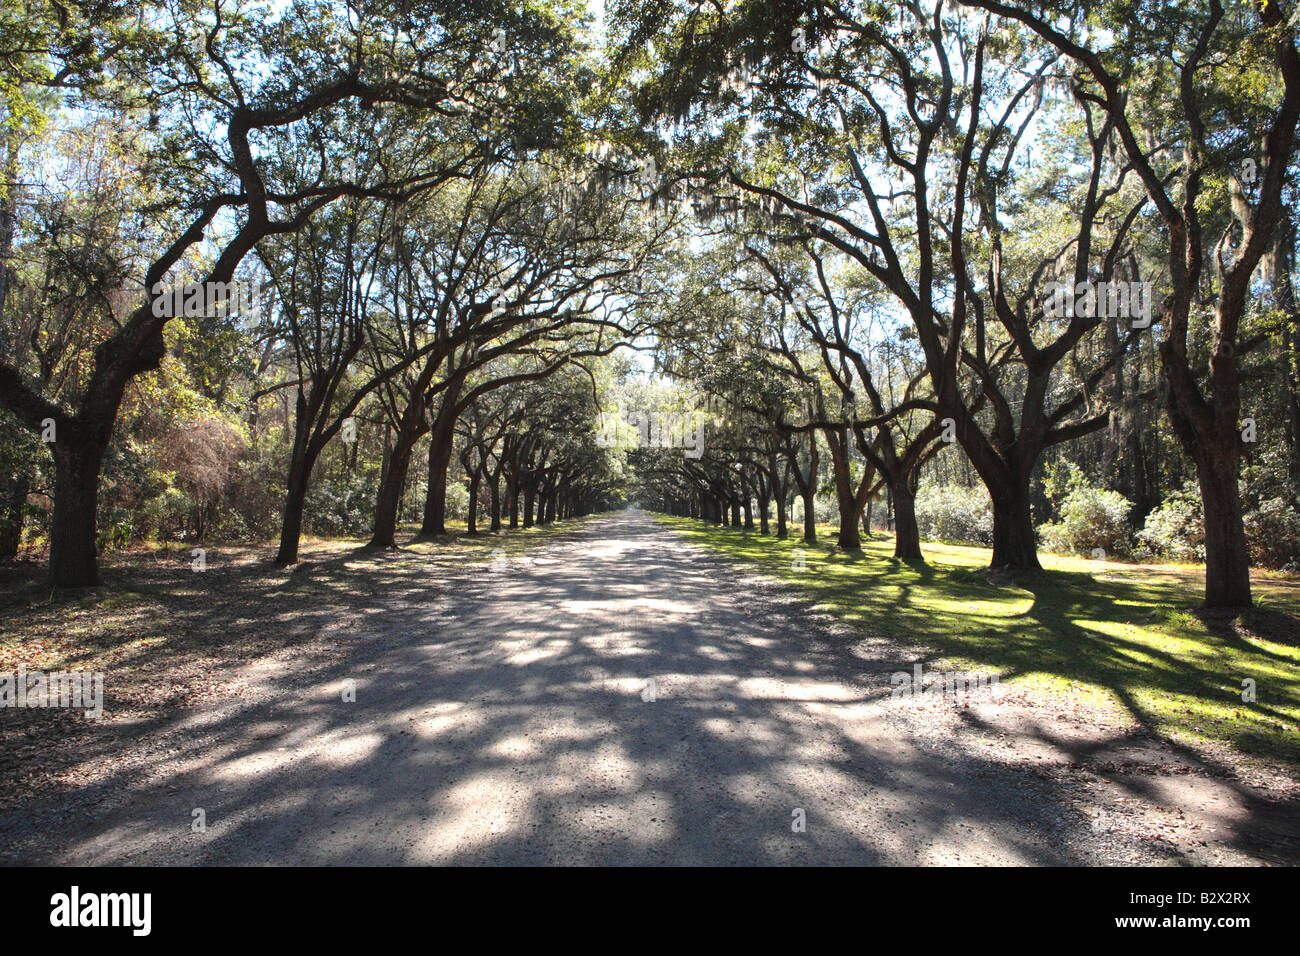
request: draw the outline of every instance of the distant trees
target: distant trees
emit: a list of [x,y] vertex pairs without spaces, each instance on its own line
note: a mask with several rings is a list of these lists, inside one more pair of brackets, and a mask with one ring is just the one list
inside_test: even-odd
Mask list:
[[[33,2],[28,20],[1,18],[0,299],[0,436],[0,556],[47,543],[57,586],[94,583],[98,549],[144,536],[279,535],[278,564],[294,564],[311,529],[367,535],[373,547],[395,547],[405,526],[437,538],[463,515],[469,529],[529,526],[626,500],[784,537],[802,513],[801,538],[815,543],[819,501],[848,551],[883,522],[900,560],[920,561],[923,529],[973,528],[992,545],[991,567],[1036,571],[1039,541],[1093,541],[1078,524],[1101,503],[1110,536],[1148,518],[1141,547],[1206,556],[1208,605],[1249,604],[1249,562],[1300,563],[1300,318],[1295,299],[1294,142],[1300,107],[1294,31],[1276,0],[1174,12],[1159,3],[868,2],[696,5],[609,0],[607,59],[586,50],[582,17],[562,4],[300,3],[267,11],[187,2],[70,7]],[[613,400],[643,393],[619,348],[652,355],[675,411],[709,417],[699,455],[643,437],[615,449],[599,430]],[[266,297],[215,307],[216,291],[265,274]],[[1199,531],[1173,541],[1176,517],[1191,509]],[[1068,495],[1048,487],[1072,465],[1080,477]],[[918,513],[918,500],[953,511],[952,521]],[[980,483],[985,498],[934,485]]]
[[[1170,423],[1200,476],[1206,521],[1207,605],[1249,604],[1246,544],[1242,533],[1240,355],[1262,340],[1239,335],[1260,265],[1270,253],[1292,162],[1296,117],[1294,29],[1285,25],[1280,5],[1215,4],[1185,19],[1158,5],[1005,4],[992,0],[955,4],[938,0],[883,9],[872,3],[708,6],[637,21],[631,4],[614,4],[623,42],[620,61],[629,71],[650,35],[662,66],[628,98],[646,113],[678,125],[666,170],[707,185],[723,208],[740,208],[750,248],[772,276],[767,294],[785,299],[800,327],[790,355],[825,359],[809,383],[835,387],[840,397],[810,414],[830,450],[844,543],[854,542],[844,517],[862,498],[847,482],[849,435],[867,466],[884,477],[899,516],[899,555],[915,556],[907,510],[919,460],[936,454],[935,438],[959,445],[992,498],[994,568],[1038,569],[1031,487],[1045,452],[1133,420],[1133,406],[1156,397],[1151,382],[1129,386],[1121,376],[1150,328],[1158,331]],[[852,261],[888,313],[908,319],[925,378],[910,377],[897,404],[885,400],[867,356],[843,332],[841,279],[816,265],[830,257]],[[1197,346],[1197,302],[1207,294],[1215,304],[1210,353]],[[898,446],[893,420],[921,415],[918,446]],[[815,263],[813,283],[792,269],[789,248],[803,248]],[[1149,462],[1126,480],[1150,482]],[[1134,468],[1129,447],[1111,465]]]

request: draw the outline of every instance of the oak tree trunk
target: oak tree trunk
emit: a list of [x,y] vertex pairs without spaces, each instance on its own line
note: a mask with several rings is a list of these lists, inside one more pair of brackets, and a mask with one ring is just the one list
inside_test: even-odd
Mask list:
[[1042,570],[1037,555],[1035,530],[1032,523],[1028,483],[1011,479],[992,493],[993,527],[993,551],[990,567],[994,569],[1026,570],[1033,571]]
[[1204,514],[1206,564],[1205,605],[1212,608],[1249,607],[1252,602],[1251,585],[1249,572],[1250,556],[1244,529],[1242,506],[1237,477],[1238,468],[1236,452],[1206,448],[1205,465],[1198,464],[1197,469]]
[[307,474],[310,469],[298,461],[291,469],[286,491],[285,503],[283,509],[280,542],[275,562],[276,566],[282,567],[297,564],[304,513],[305,499],[308,488]]
[[891,494],[894,508],[895,558],[906,561],[916,561],[923,560],[915,508],[915,494],[908,481],[905,479],[891,484]]
[[50,530],[50,571],[54,587],[79,587],[96,585],[100,583],[95,544],[97,499],[102,459],[107,443],[90,439],[76,445],[61,437],[51,445],[55,462],[55,500]]

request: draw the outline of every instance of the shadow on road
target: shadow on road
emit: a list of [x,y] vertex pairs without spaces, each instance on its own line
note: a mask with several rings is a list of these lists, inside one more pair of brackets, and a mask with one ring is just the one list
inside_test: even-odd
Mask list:
[[[125,736],[144,738],[143,753],[95,785],[0,815],[0,832],[24,816],[33,835],[9,862],[289,864],[500,863],[548,864],[989,863],[1061,864],[1099,862],[1099,841],[1045,781],[957,748],[939,753],[897,735],[884,709],[890,673],[911,665],[895,650],[831,631],[805,605],[740,585],[729,566],[632,511],[594,521],[502,566],[466,565],[434,584],[393,565],[379,611],[324,625],[335,652],[251,667],[252,700],[178,715],[163,725],[102,734],[82,760],[112,757]],[[207,832],[191,832],[200,807]],[[344,701],[348,681],[354,682],[355,702]]]

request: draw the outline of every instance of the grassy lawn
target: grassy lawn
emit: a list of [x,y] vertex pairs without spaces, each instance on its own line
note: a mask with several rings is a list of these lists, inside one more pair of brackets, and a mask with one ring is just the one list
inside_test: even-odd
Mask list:
[[[796,536],[784,541],[692,520],[657,516],[692,540],[797,586],[822,607],[869,634],[889,637],[935,657],[934,665],[998,673],[1003,684],[1079,698],[1114,712],[1122,720],[1191,747],[1208,742],[1300,767],[1300,580],[1258,574],[1253,581],[1258,607],[1236,619],[1199,614],[1203,570],[1193,566],[1127,564],[1041,554],[1045,572],[1041,581],[1026,585],[992,579],[985,571],[990,553],[986,548],[924,543],[927,566],[911,566],[893,560],[893,536],[877,533],[856,556],[834,550],[834,528],[819,529],[819,544],[808,548]],[[1242,701],[1243,679],[1255,680],[1256,701]],[[804,570],[795,568],[797,551],[803,551]]]

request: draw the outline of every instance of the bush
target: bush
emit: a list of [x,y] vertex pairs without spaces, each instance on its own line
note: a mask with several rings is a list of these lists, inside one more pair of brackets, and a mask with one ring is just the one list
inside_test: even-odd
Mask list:
[[1243,470],[1245,513],[1243,517],[1252,564],[1263,567],[1300,571],[1300,519],[1296,503],[1300,500],[1300,484],[1292,472],[1292,452],[1289,443],[1279,441],[1259,444]]
[[[1203,511],[1198,489],[1192,482],[1182,490],[1172,494],[1148,517],[1144,528],[1136,535],[1144,551],[1152,556],[1179,561],[1205,561]],[[1300,514],[1285,498],[1275,497],[1261,501],[1258,507],[1245,512],[1243,520],[1252,566],[1300,571]]]
[[[467,484],[460,481],[451,480],[450,475],[446,486],[445,507],[445,518],[448,523],[453,521],[462,522],[467,519],[469,497]],[[481,506],[478,514],[478,521],[490,520],[490,506],[486,508]],[[424,503],[421,499],[421,510]],[[480,491],[487,491],[483,487]]]
[[1204,561],[1204,525],[1199,494],[1193,484],[1170,494],[1161,505],[1148,515],[1144,527],[1136,534],[1142,554],[1176,561]]
[[288,447],[282,441],[283,432],[264,433],[255,440],[247,456],[240,463],[230,496],[232,508],[220,518],[221,532],[231,540],[262,541],[274,539],[279,533],[284,501],[285,476]]
[[[829,497],[823,494],[818,494],[814,499],[814,519],[819,524],[838,524],[839,516],[837,503],[832,492]],[[791,525],[802,525],[804,518],[804,499],[797,491],[793,495],[791,507],[787,520]]]
[[920,535],[927,539],[991,546],[993,529],[992,505],[984,487],[929,486],[921,489],[916,498],[916,514]]
[[186,516],[191,506],[191,500],[184,490],[169,485],[154,496],[146,499],[132,510],[128,519],[111,518],[110,521],[124,520],[127,538],[134,540],[182,540],[186,527]]
[[1268,568],[1284,568],[1288,570],[1300,570],[1300,516],[1290,503],[1280,498],[1271,498],[1260,503],[1259,507],[1246,513],[1243,517],[1252,564]]
[[[306,525],[311,534],[324,537],[338,537],[342,536],[365,537],[373,528],[374,506],[378,485],[376,471],[360,469],[356,471],[327,472],[314,475],[305,500]],[[421,494],[419,501],[422,509],[424,499]]]
[[1043,548],[1051,552],[1066,554],[1071,553],[1090,554],[1099,549],[1109,555],[1128,555],[1131,550],[1131,531],[1127,516],[1133,506],[1131,501],[1115,491],[1079,484],[1068,493],[1060,506],[1062,521],[1040,525],[1038,531]]
[[1041,545],[1047,551],[1062,554],[1093,554],[1099,550],[1108,555],[1129,555],[1132,549],[1132,531],[1127,518],[1134,504],[1120,493],[1091,485],[1080,468],[1069,460],[1059,460],[1046,465],[1044,479],[1045,492],[1054,505],[1060,520],[1039,525],[1037,530]]

